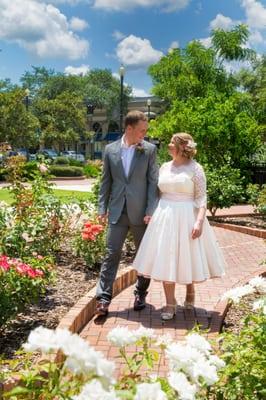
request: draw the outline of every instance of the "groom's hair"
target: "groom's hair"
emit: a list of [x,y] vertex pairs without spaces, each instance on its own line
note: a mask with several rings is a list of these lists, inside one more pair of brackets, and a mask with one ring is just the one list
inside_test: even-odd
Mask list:
[[137,124],[140,121],[148,121],[148,119],[146,115],[142,112],[137,110],[129,111],[125,118],[125,128],[129,125],[133,126]]

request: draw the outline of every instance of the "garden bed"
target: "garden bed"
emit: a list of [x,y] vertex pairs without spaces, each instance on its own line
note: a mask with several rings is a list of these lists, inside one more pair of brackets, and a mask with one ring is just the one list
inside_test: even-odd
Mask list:
[[266,229],[266,216],[261,215],[257,215],[253,214],[255,215],[232,216],[222,217],[223,216],[219,217],[210,218],[210,220],[217,222],[231,224],[248,227],[253,228],[262,229]]
[[[57,259],[56,278],[54,283],[48,287],[45,296],[41,298],[38,303],[27,307],[24,312],[17,315],[16,319],[11,320],[3,329],[0,329],[0,354],[4,358],[11,359],[18,356],[14,354],[26,340],[31,330],[41,325],[47,328],[52,329],[56,328],[60,321],[73,305],[95,285],[98,277],[99,269],[92,270],[88,268],[83,260],[75,256],[66,250],[59,252]],[[128,253],[124,256],[119,268],[122,269],[131,261],[132,256],[129,249],[127,249]]]

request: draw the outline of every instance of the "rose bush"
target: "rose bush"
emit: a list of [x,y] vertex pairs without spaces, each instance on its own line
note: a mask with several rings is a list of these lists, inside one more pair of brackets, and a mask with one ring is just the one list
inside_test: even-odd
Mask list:
[[[114,377],[115,364],[104,357],[102,353],[96,351],[86,342],[77,335],[61,329],[54,331],[40,327],[32,331],[24,348],[27,352],[39,350],[48,355],[59,350],[65,356],[60,365],[50,360],[40,362],[18,373],[20,384],[8,393],[4,393],[4,398],[20,400],[39,399],[105,400],[168,400],[181,399],[192,400],[201,395],[205,397],[208,387],[218,380],[217,372],[224,364],[213,352],[207,340],[195,333],[187,336],[184,343],[174,342],[171,336],[157,336],[152,329],[141,328],[131,331],[124,327],[118,327],[109,332],[108,339],[112,344],[119,347],[120,354],[127,368],[117,382]],[[151,375],[151,370],[163,350],[169,361],[169,375],[165,378]],[[127,352],[127,347],[134,344],[137,348],[136,354],[130,356]],[[145,365],[145,370],[139,371]]]
[[52,278],[54,269],[52,259],[49,257],[36,256],[22,260],[8,257],[5,255],[0,255],[0,327],[11,318],[24,309],[27,304],[37,301],[40,295],[45,292],[45,287]]
[[77,234],[74,240],[74,250],[77,255],[83,257],[88,267],[93,268],[94,266],[99,265],[101,261],[105,251],[105,234],[106,236],[105,227],[102,225],[97,223],[97,218],[96,221],[86,220],[83,224],[81,230],[77,232]]

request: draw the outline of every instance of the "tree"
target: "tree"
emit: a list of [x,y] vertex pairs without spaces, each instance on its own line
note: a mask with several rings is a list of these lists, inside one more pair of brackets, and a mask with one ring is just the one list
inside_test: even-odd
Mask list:
[[[190,132],[197,142],[198,156],[199,162],[204,165],[211,181],[211,186],[209,202],[212,211],[215,211],[216,207],[228,206],[240,199],[242,181],[247,183],[250,178],[250,161],[251,157],[261,145],[261,129],[259,124],[258,115],[252,93],[245,93],[239,90],[239,81],[235,76],[227,73],[223,65],[223,60],[253,60],[254,52],[244,47],[248,38],[248,31],[245,26],[239,25],[229,32],[218,30],[212,32],[212,46],[207,49],[200,43],[196,41],[189,43],[185,49],[177,49],[162,57],[160,61],[148,69],[154,83],[153,93],[165,99],[167,106],[167,111],[155,120],[151,122],[150,135],[159,139],[163,143],[168,143],[173,133],[185,131]],[[164,150],[166,146],[162,145],[160,153],[165,155]],[[261,88],[262,92],[259,92],[263,98],[265,91]],[[227,185],[223,194],[222,185]]]
[[44,67],[38,67],[32,66],[33,72],[30,71],[26,71],[23,76],[19,79],[22,84],[23,88],[28,88],[30,91],[33,98],[48,80],[51,77],[56,75],[57,73],[52,69],[47,69]]
[[242,68],[239,72],[235,74],[235,78],[240,89],[243,91],[250,93],[254,106],[256,113],[257,118],[260,125],[261,131],[266,140],[266,57],[265,55],[261,58],[257,58],[252,64],[252,69],[246,69]]
[[149,67],[148,71],[152,78],[154,86],[152,89],[153,94],[164,99],[169,107],[177,99],[185,101],[193,97],[204,97],[211,90],[222,92],[232,93],[234,87],[234,83],[231,77],[227,76],[226,71],[220,65],[216,58],[215,52],[212,48],[206,49],[199,41],[189,42],[185,49],[175,49],[160,59],[158,63]]
[[2,93],[0,91],[0,141],[6,141],[16,148],[22,147],[24,148],[35,147],[37,143],[36,131],[39,126],[39,120],[29,111],[27,111],[24,103],[25,95],[24,90],[20,89],[14,89],[14,90]]
[[56,142],[61,148],[64,144],[78,141],[83,134],[85,137],[86,125],[86,111],[84,107],[82,98],[74,93],[63,92],[54,99],[37,99],[34,104],[35,112],[40,122],[41,134],[40,140],[47,146],[50,146]]
[[222,29],[217,29],[213,30],[211,34],[212,38],[212,46],[215,51],[216,55],[221,59],[221,61],[225,60],[230,61],[239,60],[237,61],[251,60],[255,57],[255,52],[245,46],[248,40],[249,35],[249,31],[246,25],[240,24],[235,27],[230,31],[226,31]]
[[168,143],[173,133],[185,131],[191,132],[197,144],[198,154],[198,158],[201,163],[213,165],[217,167],[229,162],[233,168],[241,168],[244,174],[250,164],[250,156],[255,153],[261,142],[258,124],[254,115],[254,109],[250,95],[243,93],[236,92],[230,96],[221,93],[211,92],[203,98],[192,98],[186,101],[176,100],[173,104],[170,110],[151,124],[150,135]]

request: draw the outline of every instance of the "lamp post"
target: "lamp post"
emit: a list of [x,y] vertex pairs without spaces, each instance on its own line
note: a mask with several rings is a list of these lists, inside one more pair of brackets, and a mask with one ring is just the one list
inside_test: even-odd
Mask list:
[[[92,125],[93,115],[95,107],[93,103],[90,102],[86,104],[88,120],[89,121],[89,125],[90,133],[92,130]],[[90,147],[90,153],[91,159],[94,159],[95,148],[94,147],[94,133],[90,141],[91,146]]]
[[25,90],[25,101],[26,109],[28,112],[29,104],[29,99],[30,91],[27,87]]
[[120,81],[120,127],[119,125],[120,130],[120,134],[122,137],[123,131],[123,83],[124,79],[125,69],[123,65],[121,65],[119,69]]
[[151,102],[152,104],[151,99],[147,99],[148,114],[148,121],[150,121],[150,114],[151,104]]

